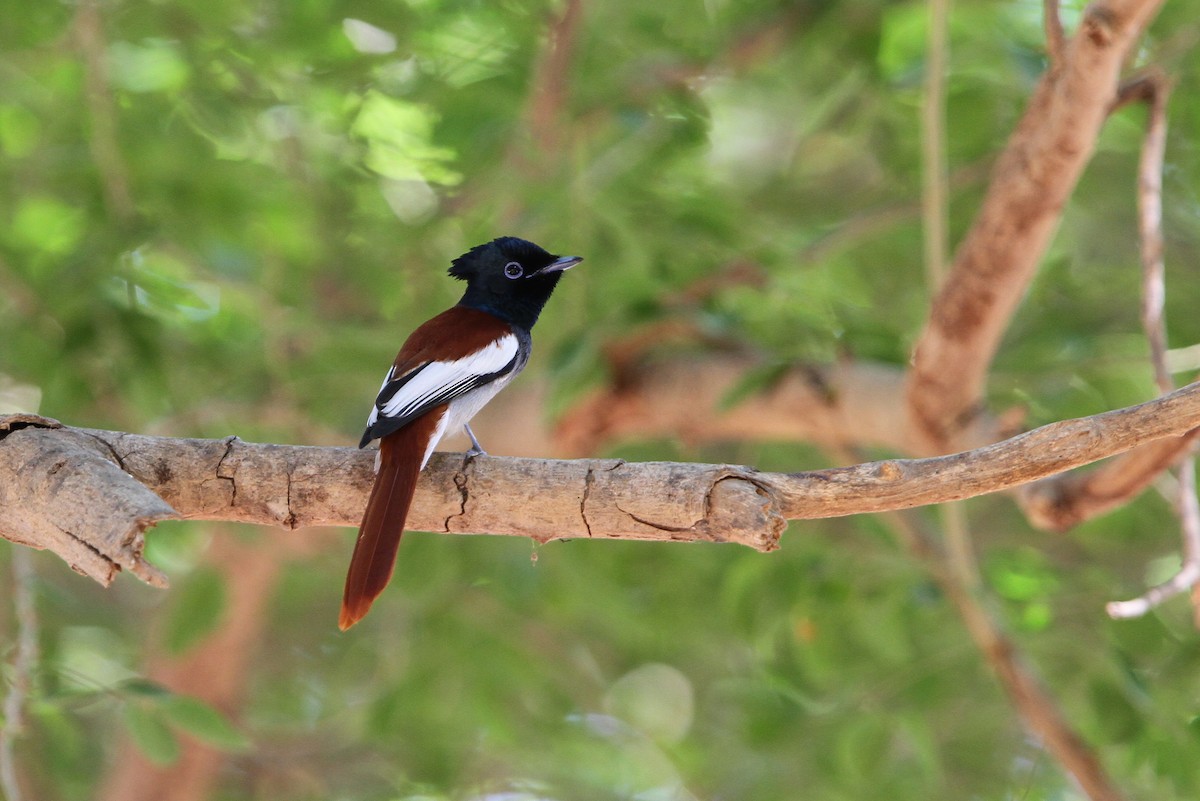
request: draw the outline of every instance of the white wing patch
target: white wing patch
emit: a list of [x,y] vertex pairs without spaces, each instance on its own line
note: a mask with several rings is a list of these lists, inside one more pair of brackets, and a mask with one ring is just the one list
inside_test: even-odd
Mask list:
[[[435,401],[451,399],[470,389],[473,383],[481,377],[500,372],[511,363],[518,353],[519,343],[515,334],[506,334],[467,357],[452,361],[434,361],[416,369],[415,374],[391,396],[373,409],[368,420],[368,426],[374,425],[380,416],[388,418],[404,418]],[[381,386],[380,401],[388,384],[396,378],[390,370]]]
[[[367,427],[369,428],[377,422],[379,409],[377,405],[373,405],[368,418]],[[388,383],[393,377],[394,367],[387,372],[377,395],[381,393]],[[379,468],[378,459],[378,454],[377,456],[375,470],[377,474]]]

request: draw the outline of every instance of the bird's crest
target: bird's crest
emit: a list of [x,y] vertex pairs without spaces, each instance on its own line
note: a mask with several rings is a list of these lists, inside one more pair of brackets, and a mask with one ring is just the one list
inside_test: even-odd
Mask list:
[[517,261],[527,266],[548,264],[554,257],[537,245],[526,240],[510,236],[504,236],[473,248],[453,260],[448,272],[451,276],[461,280],[468,280],[479,273],[482,268],[493,263],[501,266],[508,261]]

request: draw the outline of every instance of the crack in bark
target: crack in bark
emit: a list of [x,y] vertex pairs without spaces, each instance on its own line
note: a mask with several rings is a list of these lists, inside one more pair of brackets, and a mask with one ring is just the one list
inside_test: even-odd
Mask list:
[[[590,539],[593,536],[591,527],[587,518],[586,505],[590,496],[592,487],[594,483],[594,468],[589,467],[585,479],[584,488],[580,503],[580,516]],[[610,472],[616,467],[610,468]]]
[[462,467],[456,471],[453,477],[453,482],[460,494],[460,504],[458,512],[447,516],[443,522],[443,531],[451,533],[450,521],[456,517],[460,518],[466,516],[466,509],[469,498],[468,484],[469,480],[469,469],[476,457],[466,452],[463,459]]
[[[112,557],[102,552],[94,545],[78,535],[55,523],[53,527],[71,540],[81,545],[105,563],[108,569],[109,575],[105,578],[104,586],[108,586],[117,572],[122,569],[121,565]],[[77,565],[71,564],[72,569],[90,576],[91,572],[83,572]]]
[[628,516],[633,520],[641,524],[648,526],[657,530],[673,533],[681,533],[694,531],[697,525],[704,522],[703,520],[697,521],[690,526],[684,527],[677,527],[659,523],[639,516],[616,505],[617,509]]
[[221,471],[227,458],[231,455],[235,444],[241,439],[236,436],[225,437],[226,448],[225,452],[220,459],[214,471],[217,479],[221,480],[228,481],[231,489],[231,494],[228,505],[232,507],[236,506],[237,496],[236,472],[230,475],[223,475]]
[[28,413],[18,413],[14,414],[3,415],[0,424],[0,440],[17,431],[28,428],[38,428],[50,430],[65,428],[62,423],[54,419]]
[[85,431],[84,434],[100,444],[111,456],[113,461],[120,469],[128,474],[133,475],[126,467],[124,459],[111,442],[93,433]]
[[297,527],[297,516],[292,508],[292,491],[295,467],[295,464],[289,460],[287,464],[287,468],[285,472],[286,482],[286,500],[285,500],[287,512],[286,516],[282,522],[282,525],[290,530],[295,530]]

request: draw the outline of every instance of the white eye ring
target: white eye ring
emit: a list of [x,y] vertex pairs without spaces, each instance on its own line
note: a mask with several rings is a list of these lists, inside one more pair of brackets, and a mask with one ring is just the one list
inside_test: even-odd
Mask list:
[[524,273],[523,267],[518,262],[508,262],[504,267],[504,275],[510,279],[516,279],[521,277]]

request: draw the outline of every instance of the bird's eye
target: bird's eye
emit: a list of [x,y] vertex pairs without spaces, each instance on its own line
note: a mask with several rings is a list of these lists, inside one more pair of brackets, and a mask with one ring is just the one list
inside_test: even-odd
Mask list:
[[523,267],[518,262],[508,262],[504,267],[504,275],[510,279],[516,279],[521,277],[524,273]]

